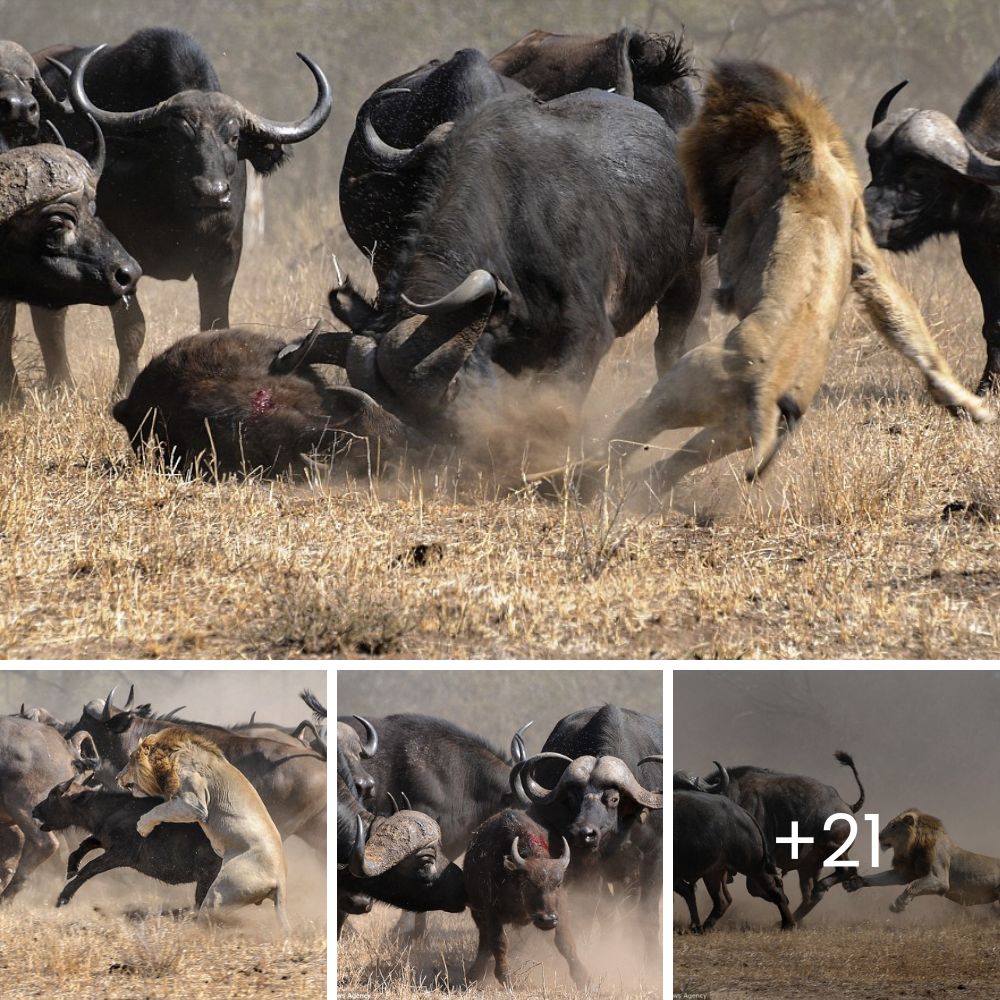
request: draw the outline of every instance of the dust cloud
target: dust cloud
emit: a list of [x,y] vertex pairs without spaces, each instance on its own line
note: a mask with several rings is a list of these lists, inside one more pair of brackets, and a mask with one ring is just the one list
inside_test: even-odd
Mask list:
[[[44,707],[62,721],[76,721],[89,700],[102,699],[117,685],[114,703],[120,708],[134,682],[136,704],[151,702],[154,713],[162,713],[183,705],[182,718],[224,726],[247,722],[255,710],[258,720],[291,727],[312,714],[297,695],[307,687],[326,705],[326,671],[297,670],[215,670],[71,669],[38,671],[15,669],[0,671],[0,710],[16,714],[22,703],[28,708]],[[109,914],[141,914],[194,906],[194,885],[172,886],[124,869],[104,873],[85,884],[61,914],[92,910]],[[285,842],[288,877],[288,914],[294,930],[310,923],[326,924],[326,867],[318,854],[295,837]],[[13,905],[51,909],[64,883],[67,850],[75,848],[85,834],[71,830],[59,835],[68,845],[37,869]],[[272,905],[245,908],[233,920],[234,925],[272,935],[275,923]]]
[[[862,819],[865,813],[877,813],[879,829],[900,812],[913,806],[940,818],[952,839],[965,849],[1000,857],[1000,804],[990,792],[1000,760],[996,728],[1000,715],[1000,671],[890,671],[868,670],[806,671],[676,671],[674,672],[674,768],[707,775],[715,759],[727,765],[749,764],[809,776],[835,787],[847,803],[858,799],[853,774],[832,757],[837,749],[852,754],[866,794],[859,816],[859,837],[847,856],[860,862],[860,873],[871,872],[871,826]],[[900,889],[872,887],[850,895],[835,886],[806,919],[809,926],[873,921],[899,927],[994,918],[988,907],[961,908],[948,901],[931,897],[916,898],[902,915],[888,912]],[[723,926],[777,927],[776,907],[749,897],[740,876],[731,887],[734,904],[723,919]],[[801,899],[797,877],[791,872],[783,879],[793,910]],[[675,895],[674,925],[688,926],[687,906]],[[699,913],[706,915],[711,905],[703,888],[699,890]],[[887,868],[892,854],[880,853],[880,870]]]

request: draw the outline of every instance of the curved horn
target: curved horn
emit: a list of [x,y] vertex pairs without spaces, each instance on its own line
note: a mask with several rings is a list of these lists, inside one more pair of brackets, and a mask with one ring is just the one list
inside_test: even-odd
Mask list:
[[656,755],[651,755],[644,757],[638,761],[638,767],[648,762],[659,762],[662,766],[663,758],[662,754],[658,754]]
[[515,763],[511,771],[509,779],[510,786],[521,805],[526,808],[531,806],[532,801],[527,795],[524,789],[521,779],[521,774],[527,761],[523,760]]
[[287,123],[273,121],[245,111],[245,124],[257,134],[274,143],[287,144],[301,142],[316,133],[328,119],[332,108],[332,98],[329,84],[322,70],[308,57],[297,51],[297,56],[311,71],[317,86],[317,97],[313,108],[306,117],[297,122]]
[[376,753],[378,746],[378,738],[376,730],[372,724],[362,717],[355,715],[354,718],[361,723],[365,730],[366,738],[365,742],[362,746],[362,757],[366,758],[370,758]]
[[130,686],[128,697],[124,706],[123,707],[123,711],[129,711],[132,707],[134,700],[134,684]]
[[569,866],[571,857],[570,846],[565,836],[562,837],[563,846],[563,850],[559,859],[564,872]]
[[160,116],[161,104],[136,111],[122,112],[105,111],[95,106],[88,97],[84,88],[84,75],[93,56],[108,46],[102,44],[84,55],[73,71],[69,81],[69,97],[74,109],[82,115],[91,115],[101,127],[113,131],[124,132],[133,131],[149,125]]
[[47,119],[42,124],[50,130],[57,144],[65,148],[67,147],[63,137],[51,120]]
[[431,316],[453,312],[488,295],[496,295],[498,290],[497,281],[491,273],[481,269],[473,271],[454,289],[438,299],[428,303],[417,303],[409,299],[405,294],[400,295],[403,301],[414,313]]
[[724,795],[728,793],[730,778],[728,773],[722,764],[717,761],[713,761],[718,770],[719,778],[717,782],[712,786],[712,790]]
[[550,803],[557,792],[562,781],[562,777],[553,789],[546,789],[535,781],[533,774],[534,768],[544,759],[556,759],[565,761],[571,765],[574,760],[562,754],[551,752],[543,752],[528,759],[523,765],[524,769],[520,776],[521,783],[529,800],[533,803],[537,802],[544,804]]
[[894,97],[901,89],[907,85],[908,80],[904,80],[888,90],[880,99],[877,104],[873,115],[871,128],[874,128],[882,122],[887,115],[889,106]]
[[364,826],[360,815],[356,817],[357,825],[355,839],[350,858],[349,865],[349,869],[351,874],[358,878],[363,878],[367,877],[364,868],[364,857],[366,842]]
[[956,172],[973,180],[992,185],[1000,184],[1000,160],[993,159],[972,145],[954,122],[943,113],[932,111],[917,111],[894,132],[893,145],[897,151],[914,153],[935,161]]
[[410,92],[408,88],[391,88],[374,94],[365,104],[359,116],[359,121],[356,129],[367,157],[378,168],[389,171],[401,169],[424,158],[428,153],[439,147],[450,132],[454,123],[449,120],[434,127],[417,146],[410,148],[398,148],[390,145],[380,137],[371,121],[371,106],[389,95]]
[[26,713],[25,708],[25,703],[21,703],[19,715],[24,718],[30,718]]
[[527,728],[534,723],[530,721],[515,732],[511,742],[511,757],[514,763],[522,761],[526,759],[526,749],[523,740],[523,735]]
[[650,791],[642,786],[624,761],[612,756],[600,757],[595,767],[594,771],[601,770],[600,780],[617,786],[619,790],[641,805],[651,809],[663,809],[663,794]]
[[117,685],[111,689],[105,701],[104,707],[102,713],[101,720],[105,721],[111,718],[111,710],[113,706],[113,698],[117,689]]
[[[73,108],[69,99],[59,100],[48,86],[42,75],[40,68],[36,66],[35,74],[32,80],[32,91],[47,116],[57,112],[61,112],[68,115],[73,113]],[[57,60],[51,58],[47,60],[62,71],[67,77],[71,76],[71,71]]]
[[519,854],[518,847],[519,837],[515,836],[511,845],[511,849],[510,856],[516,868],[520,870],[526,870],[527,866],[526,859]]
[[[106,157],[106,147],[103,132],[93,116],[87,113],[86,118],[91,125],[94,135],[94,149],[92,155],[88,160],[89,165],[97,180],[99,180],[104,168]],[[130,689],[130,696],[126,710],[131,705],[132,693]]]
[[412,810],[412,806],[409,799],[405,792],[401,791],[400,794],[401,797],[407,810]]
[[393,806],[393,814],[398,813],[399,811],[399,805],[394,797],[391,792],[386,792],[387,795],[391,802]]

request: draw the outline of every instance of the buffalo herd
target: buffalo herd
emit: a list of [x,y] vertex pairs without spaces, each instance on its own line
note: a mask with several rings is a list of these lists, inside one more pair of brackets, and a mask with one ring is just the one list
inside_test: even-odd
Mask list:
[[[409,712],[381,717],[338,717],[337,762],[338,937],[350,916],[363,916],[377,900],[416,914],[415,926],[407,930],[402,914],[398,931],[418,939],[427,933],[426,915],[431,911],[469,912],[478,932],[478,947],[467,968],[469,982],[485,978],[492,958],[497,981],[510,987],[511,971],[505,925],[530,925],[553,934],[573,981],[581,988],[591,977],[577,944],[579,933],[592,935],[594,912],[634,917],[636,933],[648,958],[659,963],[662,866],[662,726],[659,719],[607,703],[575,712],[558,721],[538,754],[528,755],[524,740],[529,721],[512,735],[509,758],[477,735],[449,721]],[[362,920],[355,933],[365,934]]]
[[0,716],[0,903],[11,900],[28,884],[37,869],[56,855],[61,837],[74,846],[66,862],[66,883],[53,903],[65,907],[89,880],[113,869],[128,868],[167,884],[195,884],[194,905],[200,910],[226,859],[199,823],[187,820],[163,821],[150,832],[142,827],[146,814],[163,804],[163,799],[133,791],[119,780],[143,739],[165,732],[197,739],[243,776],[281,839],[299,837],[326,863],[326,708],[310,691],[301,693],[313,714],[295,727],[256,722],[228,728],[177,718],[178,709],[157,715],[150,704],[135,705],[133,689],[123,705],[114,705],[114,689],[105,699],[95,698],[82,707],[78,721],[61,721],[42,708],[21,707],[18,713]]
[[[1000,389],[1000,287],[998,281],[1000,61],[976,87],[954,121],[936,111],[889,110],[897,85],[877,105],[867,144],[872,178],[862,197],[849,152],[823,104],[791,77],[758,63],[720,62],[703,89],[684,39],[626,27],[607,36],[529,34],[490,57],[471,47],[412,68],[377,86],[358,110],[339,180],[340,211],[347,233],[371,263],[378,289],[369,297],[347,276],[327,296],[337,325],[288,342],[229,325],[229,300],[241,258],[247,160],[258,174],[270,174],[327,121],[334,99],[321,67],[299,53],[316,86],[311,106],[297,122],[271,121],[227,94],[200,43],[178,29],[146,28],[113,46],[59,45],[31,54],[11,40],[0,46],[0,404],[21,397],[11,352],[15,302],[29,302],[50,386],[71,383],[65,348],[66,307],[78,301],[109,305],[119,351],[114,415],[139,455],[158,454],[170,469],[214,475],[296,471],[316,452],[362,473],[438,452],[503,464],[499,456],[518,456],[517,480],[579,487],[601,479],[620,440],[619,461],[665,427],[700,428],[678,459],[657,469],[662,494],[698,464],[752,447],[748,477],[762,473],[822,382],[831,336],[847,292],[856,292],[878,332],[920,370],[936,403],[979,422],[995,418],[980,398]],[[903,252],[945,231],[959,233],[963,260],[982,298],[987,359],[975,396],[957,384],[908,294],[895,283],[876,246]],[[655,307],[658,327],[653,354],[657,380],[607,437],[554,475],[536,463],[580,444],[583,404],[603,357]],[[183,339],[137,370],[146,322],[135,293],[139,275],[197,282],[202,332]],[[716,272],[721,276],[715,304],[739,320],[723,342],[684,351],[693,323],[704,324],[703,277]]]

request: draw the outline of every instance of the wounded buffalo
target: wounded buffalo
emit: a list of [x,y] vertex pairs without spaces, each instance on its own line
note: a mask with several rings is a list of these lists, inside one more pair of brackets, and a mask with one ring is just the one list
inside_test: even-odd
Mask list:
[[321,334],[306,352],[291,351],[276,364],[290,367],[304,360],[331,363],[345,368],[350,382],[398,417],[435,438],[478,448],[506,449],[520,460],[524,444],[535,438],[567,438],[599,364],[617,337],[625,336],[653,306],[658,308],[657,366],[662,371],[674,357],[699,301],[701,252],[676,155],[676,132],[653,110],[618,95],[591,90],[542,104],[529,95],[505,95],[489,100],[454,124],[435,158],[433,187],[374,307],[346,285],[331,292],[331,309],[351,330]]
[[111,304],[128,302],[141,273],[139,266],[94,213],[95,190],[104,165],[103,146],[97,130],[98,146],[91,163],[75,151],[53,144],[25,146],[0,154],[0,405],[21,395],[12,357],[15,301],[21,301],[52,308],[74,303]]
[[1000,157],[1000,59],[996,60],[966,100],[954,121],[941,112],[908,108],[888,114],[891,99],[907,81],[890,89],[877,104],[867,144],[872,179],[864,194],[870,228],[877,245],[893,251],[912,251],[930,237],[957,232],[963,263],[980,296],[983,310],[982,333],[986,343],[986,362],[976,393],[1000,392]]
[[469,981],[484,979],[491,954],[495,961],[495,977],[505,988],[511,986],[505,925],[523,926],[530,923],[540,930],[555,930],[555,945],[568,962],[572,979],[582,989],[588,978],[569,930],[562,885],[571,857],[569,843],[563,837],[560,855],[552,858],[546,831],[524,812],[507,809],[490,818],[475,831],[465,856],[464,873],[468,905],[480,935],[476,957],[468,976]]
[[[692,349],[622,416],[611,435],[618,462],[667,429],[703,427],[679,449],[644,473],[659,494],[665,497],[684,475],[718,458],[749,448],[753,451],[744,472],[751,482],[764,472],[819,390],[826,368],[831,338],[852,290],[878,332],[920,371],[934,400],[955,414],[964,413],[979,423],[994,420],[994,413],[956,381],[909,294],[896,281],[869,234],[859,181],[840,130],[821,101],[790,75],[758,63],[735,61],[720,64],[711,74],[699,118],[683,135],[680,152],[692,200],[706,225],[721,231],[719,304],[740,319],[726,337]],[[604,481],[605,455],[583,464],[588,492]]]
[[143,368],[127,397],[114,404],[113,417],[124,427],[137,454],[141,454],[148,443],[159,449],[167,468],[201,471],[211,475],[244,474],[257,470],[271,475],[303,466],[304,457],[317,451],[344,462],[359,475],[379,466],[381,448],[394,455],[426,443],[418,432],[407,427],[362,392],[347,386],[330,387],[308,363],[287,372],[272,374],[271,363],[284,342],[249,330],[233,329],[194,335],[178,340]]

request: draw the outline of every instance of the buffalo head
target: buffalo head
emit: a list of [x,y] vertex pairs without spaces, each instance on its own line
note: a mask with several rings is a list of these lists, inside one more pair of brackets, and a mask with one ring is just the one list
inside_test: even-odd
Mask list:
[[570,847],[565,837],[562,838],[562,851],[559,857],[551,858],[532,853],[523,856],[520,852],[520,837],[515,836],[511,845],[509,854],[503,859],[504,868],[519,882],[519,892],[526,914],[530,915],[533,924],[541,930],[553,930],[559,922],[558,909],[562,884],[571,859]]
[[83,792],[92,791],[101,787],[95,780],[93,771],[88,770],[56,785],[50,789],[46,797],[32,808],[32,817],[38,821],[42,832],[61,830],[79,824],[79,817],[73,800]]
[[353,786],[361,800],[371,799],[375,792],[375,780],[363,766],[362,760],[370,758],[375,754],[378,746],[378,735],[373,725],[361,716],[353,716],[364,727],[365,737],[363,742],[353,727],[346,723],[338,722],[337,739],[338,761],[343,757],[343,766],[346,771],[344,781]]
[[885,94],[877,105],[866,144],[872,176],[864,198],[869,225],[877,243],[888,250],[913,250],[930,236],[955,230],[960,221],[961,207],[970,199],[981,200],[984,187],[1000,185],[1000,162],[975,147],[952,120],[941,112],[909,108],[889,114],[890,101],[904,85],[904,80]]
[[0,296],[53,308],[81,302],[110,305],[133,292],[142,270],[94,213],[97,182],[103,165],[103,140],[91,164],[78,153],[58,145],[41,144],[14,149],[0,155]]
[[36,140],[41,119],[62,110],[62,107],[46,85],[30,53],[16,42],[5,40],[0,42],[0,152],[32,143]]
[[85,92],[85,73],[92,58],[106,46],[100,46],[85,55],[72,72],[52,59],[69,77],[69,96],[75,110],[82,114],[91,114],[109,134],[129,144],[129,157],[145,161],[151,174],[165,178],[178,210],[227,211],[233,203],[231,183],[239,161],[246,158],[262,174],[270,173],[287,159],[286,145],[301,142],[315,133],[327,120],[332,106],[329,84],[319,67],[303,54],[297,54],[313,74],[318,94],[312,111],[300,121],[289,123],[274,122],[248,111],[242,104],[224,93],[195,90],[180,92],[152,107],[131,111],[108,111],[95,106]]
[[[514,767],[511,772],[511,784],[518,796],[546,826],[563,834],[576,849],[597,853],[611,841],[619,839],[636,822],[645,823],[650,810],[663,809],[663,793],[649,791],[641,785],[623,760],[610,756],[582,756],[573,760],[561,754],[541,753]],[[551,790],[539,785],[533,774],[539,764],[550,760],[561,760],[567,764],[555,786]]]

